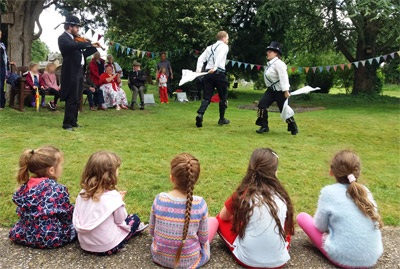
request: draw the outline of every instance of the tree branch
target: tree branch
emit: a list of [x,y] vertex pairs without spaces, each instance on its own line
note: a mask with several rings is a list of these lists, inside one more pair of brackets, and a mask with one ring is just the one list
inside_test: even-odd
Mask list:
[[42,31],[42,27],[38,18],[35,22],[38,26],[39,30],[39,32],[34,34],[32,38],[32,40],[36,40],[39,39],[40,35],[41,37]]

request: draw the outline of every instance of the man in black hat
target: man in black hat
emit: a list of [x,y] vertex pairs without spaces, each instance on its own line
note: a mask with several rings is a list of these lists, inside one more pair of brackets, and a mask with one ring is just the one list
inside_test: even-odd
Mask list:
[[[256,131],[259,133],[269,132],[268,119],[268,113],[267,109],[272,103],[276,101],[280,111],[282,111],[286,99],[290,97],[289,91],[290,87],[286,64],[280,59],[282,55],[282,45],[277,42],[272,42],[267,48],[267,56],[268,62],[264,74],[264,79],[267,89],[258,104],[258,117],[256,123],[260,128]],[[288,123],[288,131],[290,131],[292,135],[296,135],[298,132],[297,124],[292,116],[285,121]]]
[[78,111],[82,89],[84,75],[85,59],[89,56],[96,52],[100,45],[98,42],[77,42],[73,39],[79,36],[78,32],[81,25],[79,18],[75,16],[67,16],[64,25],[65,32],[58,38],[58,43],[63,59],[61,74],[61,101],[65,101],[65,112],[63,124],[63,129],[70,131],[74,131],[73,127],[80,128],[77,122]]

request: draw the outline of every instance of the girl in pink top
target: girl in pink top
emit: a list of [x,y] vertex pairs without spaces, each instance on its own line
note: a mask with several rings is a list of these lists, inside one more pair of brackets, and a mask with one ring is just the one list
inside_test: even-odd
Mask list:
[[54,111],[57,109],[57,102],[60,97],[60,88],[57,83],[57,80],[55,75],[56,65],[53,63],[48,63],[46,67],[45,71],[42,77],[44,84],[45,90],[52,95],[54,95],[54,100],[48,103],[50,108]]
[[101,256],[110,255],[116,253],[121,250],[132,236],[146,229],[148,225],[141,223],[138,215],[128,215],[123,200],[126,193],[125,191],[118,192],[116,188],[118,172],[121,162],[120,157],[113,153],[104,151],[99,151],[90,157],[82,175],[81,184],[82,190],[76,200],[76,206],[73,215],[73,223],[78,235],[81,248],[88,252]]

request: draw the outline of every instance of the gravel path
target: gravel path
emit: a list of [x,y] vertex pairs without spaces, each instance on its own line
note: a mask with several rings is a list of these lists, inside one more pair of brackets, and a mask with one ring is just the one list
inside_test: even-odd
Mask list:
[[[126,247],[118,254],[108,257],[98,257],[87,254],[80,249],[77,241],[59,249],[49,250],[34,249],[17,245],[12,242],[8,239],[8,229],[0,228],[0,268],[116,268],[120,269],[125,268],[159,268],[152,261],[150,254],[151,237],[147,231],[142,234],[131,239]],[[309,243],[305,234],[300,230],[296,230],[296,234],[292,239],[290,250],[291,259],[285,267],[290,268],[335,268]],[[383,227],[384,248],[386,250],[375,268],[400,268],[400,227]],[[234,260],[220,238],[216,235],[211,245],[211,250],[212,256],[210,262],[203,268],[241,268]]]

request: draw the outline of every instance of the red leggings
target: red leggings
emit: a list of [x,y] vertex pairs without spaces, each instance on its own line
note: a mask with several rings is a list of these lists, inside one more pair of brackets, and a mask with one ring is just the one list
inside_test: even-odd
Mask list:
[[160,99],[161,103],[165,103],[163,102],[167,103],[169,102],[168,100],[167,87],[163,86],[161,86],[159,87]]
[[[247,268],[261,269],[259,267],[255,268],[242,263],[233,253],[234,248],[233,244],[236,239],[238,235],[232,231],[232,222],[228,221],[221,220],[219,216],[218,214],[216,218],[218,220],[219,224],[218,233],[230,250],[236,261],[241,265]],[[287,247],[289,250],[290,241],[291,237],[289,234],[286,240],[288,243],[288,247]],[[282,267],[286,265],[281,265],[283,266],[272,268],[267,268],[270,269],[277,269]]]

